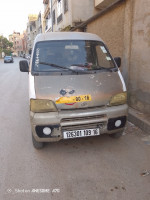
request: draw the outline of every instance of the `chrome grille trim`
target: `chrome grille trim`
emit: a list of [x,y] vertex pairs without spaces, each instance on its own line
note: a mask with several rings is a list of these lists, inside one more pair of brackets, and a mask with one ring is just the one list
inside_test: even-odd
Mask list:
[[[65,108],[67,109],[63,108],[59,109],[62,111],[69,111],[67,110],[72,111],[76,111],[74,110],[78,111],[77,110],[81,111],[84,110],[82,111],[87,110],[87,107],[83,108],[84,107],[80,108]],[[106,108],[106,105],[102,105],[100,106],[92,107],[88,107],[88,110],[98,109],[102,109]]]
[[93,124],[79,125],[67,126],[61,127],[62,129],[62,131],[70,131],[75,130],[88,129],[92,129],[97,128],[104,129],[106,127],[106,123],[99,123],[97,124]]
[[86,125],[92,124],[96,124],[104,122],[107,122],[108,120],[106,116],[105,115],[101,115],[99,116],[90,116],[86,117],[70,118],[66,118],[62,119],[60,123],[61,127],[68,126],[76,126],[81,125],[79,126],[83,125],[81,126],[88,124]]

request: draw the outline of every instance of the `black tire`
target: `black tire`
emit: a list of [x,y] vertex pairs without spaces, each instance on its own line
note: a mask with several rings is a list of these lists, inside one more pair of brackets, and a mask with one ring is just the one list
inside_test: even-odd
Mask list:
[[44,143],[42,142],[37,142],[34,137],[32,133],[32,141],[34,148],[38,149],[42,149],[44,147]]
[[109,134],[110,137],[118,139],[123,135],[123,131],[115,133],[112,134]]

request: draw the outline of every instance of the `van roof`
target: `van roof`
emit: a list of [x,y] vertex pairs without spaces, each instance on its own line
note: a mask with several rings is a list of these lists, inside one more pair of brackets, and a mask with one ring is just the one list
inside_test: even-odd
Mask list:
[[35,39],[35,43],[40,41],[53,40],[87,40],[102,41],[102,39],[100,37],[95,34],[82,32],[50,32],[46,33],[38,34],[36,38]]

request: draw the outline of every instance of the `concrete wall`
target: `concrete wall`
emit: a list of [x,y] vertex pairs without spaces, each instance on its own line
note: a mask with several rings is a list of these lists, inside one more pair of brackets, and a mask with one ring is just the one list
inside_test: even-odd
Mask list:
[[95,0],[95,7],[101,9],[105,8],[109,5],[115,2],[117,0]]
[[107,45],[111,53],[114,57],[117,56],[123,57],[123,44],[124,26],[124,17],[125,3],[123,2],[119,4],[114,8],[110,10],[103,15],[98,18],[87,25],[87,32],[95,33],[101,37]]
[[129,82],[129,102],[132,107],[137,109],[145,113],[150,113],[150,1],[148,0],[134,0],[133,7],[133,14],[132,33],[132,37],[131,50],[130,61]]
[[128,88],[129,105],[134,108],[142,112],[150,114],[150,9],[150,0],[123,0],[95,20],[87,24],[87,32],[95,33],[99,35],[106,43],[110,50],[113,56],[120,56],[122,59],[122,65],[121,70]]
[[[96,7],[94,6],[95,4],[94,0],[73,0],[71,1],[72,3],[72,20],[73,24],[75,22],[82,22],[86,20],[92,16],[94,16],[92,15],[96,12],[94,8]],[[71,25],[74,26],[74,24]]]

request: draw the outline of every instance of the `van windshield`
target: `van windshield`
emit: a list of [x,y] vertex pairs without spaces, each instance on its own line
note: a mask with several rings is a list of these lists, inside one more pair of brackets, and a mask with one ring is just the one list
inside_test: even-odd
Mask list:
[[105,46],[102,42],[98,41],[94,41],[70,40],[58,40],[56,41],[49,41],[39,42],[36,44],[34,53],[33,58],[33,67],[32,71],[39,72],[56,72],[61,71],[82,72],[88,72],[102,69],[109,70],[115,67],[114,63],[110,54]]

